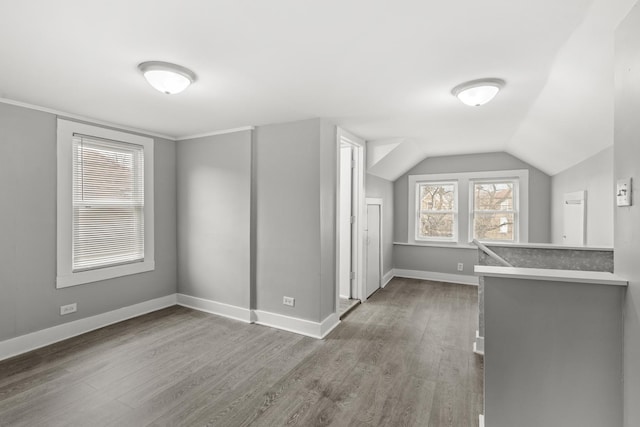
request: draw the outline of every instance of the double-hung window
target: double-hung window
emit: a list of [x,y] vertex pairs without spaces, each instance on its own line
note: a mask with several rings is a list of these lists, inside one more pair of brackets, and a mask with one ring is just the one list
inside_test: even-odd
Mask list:
[[471,215],[471,230],[473,238],[480,240],[518,241],[519,222],[518,207],[518,179],[509,180],[471,181],[472,206]]
[[447,182],[418,182],[416,188],[416,197],[417,215],[416,222],[417,226],[416,233],[416,240],[455,241],[457,238],[457,224],[458,220],[457,201],[457,182],[453,181]]
[[153,255],[153,141],[149,138],[67,121],[59,120],[58,125],[58,272],[57,287],[64,287],[152,270],[154,266]]
[[408,175],[408,188],[407,243],[427,246],[442,245],[446,247],[468,245],[473,239],[493,241],[516,242],[528,242],[529,194],[529,171],[525,169],[509,170]]

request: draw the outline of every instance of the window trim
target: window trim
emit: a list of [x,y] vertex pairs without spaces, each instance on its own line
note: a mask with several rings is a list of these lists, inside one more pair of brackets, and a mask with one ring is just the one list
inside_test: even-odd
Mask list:
[[[414,236],[415,242],[458,242],[459,216],[459,199],[458,180],[448,180],[444,181],[440,180],[435,181],[429,180],[421,180],[415,182],[415,208],[414,206],[415,217]],[[419,209],[420,190],[420,186],[425,184],[434,185],[453,185],[454,189],[454,209],[450,211],[431,211],[429,212],[444,213],[453,213],[453,228],[451,237],[428,237],[424,238],[419,236],[418,226],[420,222],[420,216],[423,210]]]
[[[154,142],[152,138],[61,119],[57,119],[57,267],[56,288],[63,288],[155,270],[154,235],[154,161]],[[144,261],[88,270],[72,272],[73,193],[73,184],[72,143],[73,134],[78,133],[104,139],[126,142],[143,146],[144,150],[144,211],[145,233],[144,238],[145,252]]]
[[423,240],[416,240],[417,229],[416,200],[416,183],[427,181],[458,181],[458,187],[458,228],[456,241],[433,241],[431,242],[454,247],[461,245],[466,247],[472,240],[472,231],[470,227],[470,190],[469,181],[474,180],[503,180],[511,178],[519,180],[519,234],[517,243],[528,243],[529,217],[529,169],[517,169],[515,170],[504,170],[473,172],[449,173],[408,175],[408,204],[407,243],[412,244],[422,244],[430,242]]
[[509,182],[513,184],[513,203],[514,209],[510,211],[491,211],[487,210],[483,212],[492,213],[502,212],[509,213],[513,213],[514,217],[514,240],[488,239],[484,239],[480,241],[492,242],[519,243],[521,223],[520,212],[521,205],[520,200],[520,177],[505,177],[503,178],[491,178],[487,179],[483,178],[473,179],[469,179],[469,216],[468,229],[470,240],[474,240],[474,220],[476,212],[474,194],[474,184],[508,183]]

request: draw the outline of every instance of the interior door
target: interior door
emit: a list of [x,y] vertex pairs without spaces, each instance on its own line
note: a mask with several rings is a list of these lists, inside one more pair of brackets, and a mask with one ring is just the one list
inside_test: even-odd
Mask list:
[[570,246],[583,246],[585,243],[585,204],[586,202],[585,191],[579,191],[564,194],[563,217],[563,244]]
[[380,205],[370,204],[367,207],[366,249],[366,281],[365,285],[367,298],[380,288],[381,283],[380,248],[381,239],[380,232]]

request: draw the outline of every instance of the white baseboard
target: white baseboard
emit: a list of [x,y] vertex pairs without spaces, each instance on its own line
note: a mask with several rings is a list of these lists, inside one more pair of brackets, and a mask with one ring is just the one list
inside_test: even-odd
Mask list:
[[384,275],[382,279],[382,288],[385,288],[388,283],[395,277],[394,274],[394,269],[392,269],[385,274]]
[[338,313],[333,313],[321,322],[314,322],[259,310],[252,310],[214,301],[182,294],[173,294],[93,316],[73,321],[17,337],[8,339],[0,342],[0,361],[12,357],[119,322],[168,307],[178,305],[248,323],[255,323],[300,334],[318,339],[322,339],[332,331],[340,322]]
[[337,313],[333,313],[326,317],[320,324],[320,337],[323,338],[327,336],[333,329],[339,325],[340,321],[340,315]]
[[479,336],[479,331],[476,331],[476,336],[475,341],[473,345],[473,352],[480,355],[484,356],[484,337]]
[[252,310],[215,301],[191,296],[183,294],[177,294],[177,304],[197,310],[249,323],[255,323],[304,335],[319,339],[323,338],[340,323],[339,315],[335,313],[331,314],[323,322],[315,322],[260,310]]
[[0,342],[0,361],[5,359],[24,353],[85,333],[138,316],[172,306],[176,304],[176,293],[125,307],[85,318],[80,319],[24,335],[6,340]]
[[339,318],[335,313],[329,316],[321,323],[292,317],[260,310],[253,310],[255,318],[254,323],[296,333],[318,339],[321,339],[339,324]]
[[178,293],[177,296],[177,304],[186,307],[205,312],[249,323],[253,322],[252,314],[250,309],[222,303],[215,301]]
[[398,269],[394,269],[392,274],[396,277],[410,278],[415,279],[436,281],[443,282],[460,284],[473,285],[477,286],[479,282],[479,278],[476,276],[462,275],[446,273],[417,270]]
[[479,427],[484,427],[484,415],[480,414],[479,417]]

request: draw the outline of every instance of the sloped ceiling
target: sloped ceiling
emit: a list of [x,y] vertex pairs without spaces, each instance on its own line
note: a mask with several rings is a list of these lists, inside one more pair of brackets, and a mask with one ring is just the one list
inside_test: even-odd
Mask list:
[[[613,84],[612,80],[613,30],[636,0],[462,0],[451,2],[416,0],[180,0],[152,0],[93,2],[77,0],[0,1],[0,97],[180,138],[225,129],[319,117],[327,118],[370,141],[397,139],[411,142],[424,157],[479,152],[507,151],[552,175],[612,144]],[[197,83],[180,95],[168,96],[152,90],[137,71],[137,63],[150,60],[170,61],[193,69],[199,77]],[[481,108],[464,107],[449,92],[458,83],[482,77],[500,77],[508,83],[493,103]],[[395,169],[385,172],[396,176],[413,160],[397,159]],[[416,150],[407,150],[407,156],[416,156]]]

